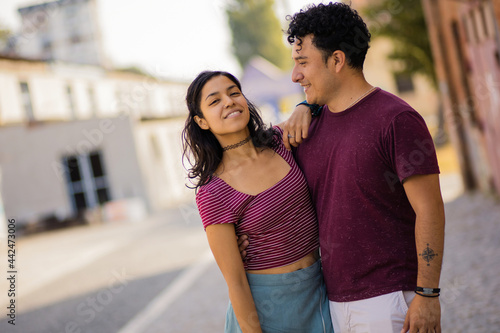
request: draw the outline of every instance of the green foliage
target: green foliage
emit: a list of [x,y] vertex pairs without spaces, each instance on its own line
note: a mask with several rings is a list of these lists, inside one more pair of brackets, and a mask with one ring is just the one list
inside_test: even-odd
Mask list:
[[123,72],[135,74],[152,77],[152,76],[145,71],[140,67],[132,65],[132,66],[125,67],[114,69],[119,72]]
[[10,30],[7,28],[1,23],[0,24],[0,44],[6,43],[7,41],[11,35],[12,34]]
[[434,66],[425,18],[420,0],[407,0],[402,2],[391,0],[383,0],[370,3],[363,11],[363,16],[365,17],[374,38],[381,37],[386,37],[390,39],[394,42],[394,48],[389,57],[402,63],[402,69],[397,73],[404,74],[411,74],[420,73],[427,77],[434,86],[437,87],[437,80],[435,75]]
[[273,10],[274,0],[231,0],[227,9],[227,13],[232,34],[233,51],[242,67],[245,67],[251,58],[256,55],[261,56],[282,69],[287,69],[290,65],[290,57],[288,48],[284,45],[282,30],[280,23]]

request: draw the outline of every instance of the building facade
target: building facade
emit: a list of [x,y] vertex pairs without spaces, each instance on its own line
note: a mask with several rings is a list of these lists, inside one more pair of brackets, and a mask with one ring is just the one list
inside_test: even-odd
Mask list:
[[455,1],[451,0],[422,0],[425,12],[435,63],[435,67],[439,82],[440,93],[444,102],[446,123],[453,143],[458,153],[463,181],[466,189],[478,188],[483,191],[500,193],[500,117],[500,38],[498,26],[500,15],[500,0]]
[[102,40],[98,21],[96,0],[59,0],[25,7],[18,9],[22,22],[21,32],[15,37],[14,44],[15,54],[21,57],[31,59],[39,59],[102,66],[107,65],[102,45]]
[[21,225],[47,219],[63,220],[100,209],[103,219],[116,219],[143,216],[147,212],[172,206],[191,197],[193,193],[185,187],[185,172],[181,162],[181,147],[180,136],[186,114],[184,97],[188,84],[158,79],[151,75],[107,70],[97,66],[7,58],[0,58],[0,164],[2,172],[2,190],[5,213],[8,218],[15,218]]

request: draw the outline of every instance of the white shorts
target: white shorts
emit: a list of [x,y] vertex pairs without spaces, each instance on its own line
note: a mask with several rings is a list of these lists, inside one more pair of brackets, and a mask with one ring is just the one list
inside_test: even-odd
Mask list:
[[400,333],[403,327],[408,308],[415,295],[413,291],[398,291],[366,299],[349,302],[329,302],[332,321],[335,333]]

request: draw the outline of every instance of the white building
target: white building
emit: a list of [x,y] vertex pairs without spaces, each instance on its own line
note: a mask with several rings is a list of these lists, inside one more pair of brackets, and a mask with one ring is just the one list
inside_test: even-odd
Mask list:
[[24,7],[18,9],[22,20],[22,27],[21,32],[16,38],[15,53],[24,58],[35,59],[54,60],[81,64],[100,65],[106,65],[98,21],[96,0],[59,0],[51,2]]
[[185,172],[182,166],[180,134],[187,114],[184,101],[187,84],[156,79],[152,76],[118,71],[107,71],[97,66],[31,61],[22,59],[0,58],[0,165],[2,172],[2,193],[6,218],[15,218],[19,224],[28,223],[51,217],[61,220],[103,206],[108,220],[142,216],[144,210],[153,211],[174,205],[193,195],[185,186]]

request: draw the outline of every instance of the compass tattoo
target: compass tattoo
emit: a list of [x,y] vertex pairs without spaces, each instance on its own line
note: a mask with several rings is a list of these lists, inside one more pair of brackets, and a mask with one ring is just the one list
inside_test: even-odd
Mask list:
[[436,253],[430,248],[428,243],[427,242],[427,246],[422,253],[418,254],[423,258],[423,260],[427,262],[427,266],[430,266],[430,261],[432,261],[438,254]]

